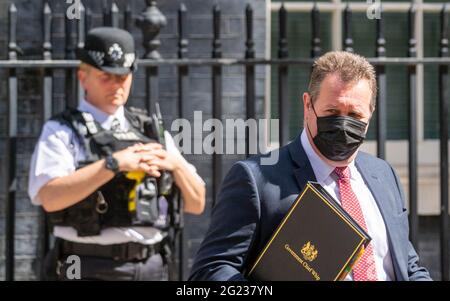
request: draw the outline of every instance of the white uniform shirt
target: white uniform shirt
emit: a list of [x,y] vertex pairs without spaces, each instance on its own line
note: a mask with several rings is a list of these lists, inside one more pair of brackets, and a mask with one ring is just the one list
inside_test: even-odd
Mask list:
[[[384,280],[388,281],[395,280],[395,276],[392,261],[390,254],[386,228],[377,204],[373,196],[355,165],[354,160],[349,164],[350,174],[350,180],[352,189],[356,195],[360,204],[368,230],[368,234],[371,235],[378,280]],[[341,202],[338,183],[338,179],[334,172],[334,167],[330,166],[319,157],[312,147],[304,129],[301,135],[301,142],[313,169],[317,182],[321,184],[339,203]],[[344,280],[352,280],[352,273],[349,273]]]
[[[33,153],[31,160],[29,176],[28,191],[33,204],[37,205],[41,205],[41,201],[38,197],[38,193],[41,188],[52,179],[69,175],[75,171],[77,167],[77,162],[82,161],[86,159],[85,153],[78,140],[74,132],[67,126],[63,125],[56,121],[47,121],[44,125],[42,132]],[[103,229],[99,236],[78,237],[75,229],[71,227],[61,226],[54,226],[54,235],[63,239],[76,242],[101,244],[105,245],[129,242],[137,242],[145,244],[151,244],[159,242],[163,237],[158,229],[147,227],[111,228]],[[120,107],[114,115],[109,115],[100,110],[83,99],[77,108],[81,111],[90,113],[97,122],[105,129],[110,129],[112,121],[116,118],[118,119],[122,130],[128,130],[130,126],[124,115],[124,108]],[[189,169],[197,176],[200,181],[204,183],[200,176],[198,175],[194,166],[190,164],[184,159],[175,145],[173,138],[166,130],[165,132],[166,147],[167,152],[180,157]]]

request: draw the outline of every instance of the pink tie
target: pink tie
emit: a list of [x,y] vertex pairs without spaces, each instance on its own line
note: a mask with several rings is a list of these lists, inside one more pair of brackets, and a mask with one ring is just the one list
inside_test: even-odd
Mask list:
[[[348,167],[336,167],[334,171],[338,177],[338,182],[342,206],[359,225],[367,232],[367,228],[361,207],[357,198],[351,187],[350,178],[350,172]],[[369,243],[364,253],[353,269],[353,279],[356,281],[377,281],[377,275],[375,263],[372,243]]]

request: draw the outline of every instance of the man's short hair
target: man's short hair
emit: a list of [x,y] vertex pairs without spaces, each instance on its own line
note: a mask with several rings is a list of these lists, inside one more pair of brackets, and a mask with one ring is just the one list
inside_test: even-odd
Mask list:
[[78,69],[87,73],[89,73],[93,67],[90,65],[86,63],[82,62],[81,62],[78,67]]
[[363,79],[367,79],[372,93],[371,103],[370,105],[372,113],[375,108],[377,91],[376,74],[373,66],[363,57],[359,55],[343,51],[333,51],[327,53],[320,57],[314,62],[311,74],[308,88],[312,103],[316,101],[319,95],[321,84],[327,75],[332,74],[337,74],[344,83],[355,83]]

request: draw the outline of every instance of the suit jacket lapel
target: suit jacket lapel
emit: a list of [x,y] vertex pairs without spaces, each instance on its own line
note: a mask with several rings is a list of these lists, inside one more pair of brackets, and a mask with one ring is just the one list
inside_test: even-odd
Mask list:
[[391,192],[387,189],[386,189],[381,180],[383,176],[374,166],[369,164],[369,161],[364,159],[359,153],[355,159],[355,164],[358,170],[361,174],[367,186],[371,192],[377,204],[385,223],[388,239],[390,252],[394,266],[394,269],[397,280],[404,280],[406,271],[399,266],[397,254],[401,254],[401,252],[397,252],[398,247],[398,240],[393,237],[392,229],[395,229],[393,212],[395,212],[393,205],[390,201],[391,199],[386,195]]
[[299,134],[288,146],[289,150],[292,160],[296,163],[294,167],[294,174],[300,189],[300,191],[302,190],[308,181],[316,181],[315,175],[308,158],[304,149],[301,142],[301,135]]

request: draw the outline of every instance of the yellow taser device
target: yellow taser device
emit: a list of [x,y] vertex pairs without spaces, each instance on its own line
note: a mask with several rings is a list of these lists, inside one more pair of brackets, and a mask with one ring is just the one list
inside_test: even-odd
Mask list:
[[135,180],[135,184],[133,188],[129,193],[128,199],[129,198],[128,204],[128,208],[129,212],[133,212],[136,211],[136,189],[138,185],[142,182],[146,175],[145,172],[141,171],[134,171],[126,173],[126,178],[130,179],[131,180]]

